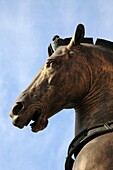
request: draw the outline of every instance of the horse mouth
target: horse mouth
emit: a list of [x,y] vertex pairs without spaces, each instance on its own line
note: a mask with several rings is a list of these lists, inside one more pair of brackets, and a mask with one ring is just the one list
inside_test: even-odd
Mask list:
[[[32,129],[35,125],[36,125],[38,121],[40,116],[41,116],[41,114],[38,110],[36,111],[35,111],[33,116],[32,119],[31,119],[29,123],[27,123],[26,126],[29,124],[30,123],[30,125]],[[32,121],[34,122],[31,123],[30,122],[31,122]]]
[[48,120],[45,115],[41,109],[36,110],[33,114],[33,118],[32,116],[31,120],[28,121],[26,125],[26,126],[30,124],[31,128],[31,129],[33,132],[37,132],[41,130],[45,129],[48,123]]
[[19,128],[24,128],[26,126],[30,125],[31,127],[32,132],[37,132],[46,128],[48,124],[48,120],[46,116],[42,110],[41,109],[35,110],[32,114],[32,116],[29,112],[27,120],[25,118],[27,113],[25,114],[23,114],[16,116],[15,115],[12,117],[13,121],[13,125],[17,126]]

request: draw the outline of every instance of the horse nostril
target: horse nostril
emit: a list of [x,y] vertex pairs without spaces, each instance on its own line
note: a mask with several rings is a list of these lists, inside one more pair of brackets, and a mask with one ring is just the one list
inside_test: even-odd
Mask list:
[[21,102],[17,102],[17,103],[14,107],[12,111],[14,115],[18,115],[19,111],[21,111],[24,106],[23,105]]

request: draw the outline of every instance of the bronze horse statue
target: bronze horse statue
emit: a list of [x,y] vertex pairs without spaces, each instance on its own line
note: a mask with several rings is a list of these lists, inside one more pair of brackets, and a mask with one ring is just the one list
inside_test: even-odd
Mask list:
[[[97,39],[96,44],[87,43],[87,38],[85,42],[84,33],[84,27],[81,23],[77,28],[73,37],[68,45],[60,46],[54,51],[49,47],[48,51],[50,56],[47,60],[45,64],[29,87],[19,96],[11,110],[10,113],[11,118],[14,125],[20,128],[27,126],[32,119],[31,128],[33,132],[37,132],[46,128],[49,118],[65,108],[74,108],[76,111],[75,134],[75,138],[70,145],[66,162],[65,169],[68,170],[113,170],[113,162],[112,158],[113,154],[113,43],[105,40]],[[75,157],[75,161],[72,158],[73,153]]]

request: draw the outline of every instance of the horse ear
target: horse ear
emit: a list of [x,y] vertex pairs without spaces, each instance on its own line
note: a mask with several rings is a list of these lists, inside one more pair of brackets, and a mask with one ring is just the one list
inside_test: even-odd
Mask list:
[[76,31],[74,37],[74,43],[76,44],[80,44],[80,43],[84,37],[85,33],[85,29],[83,24],[79,24],[76,29]]
[[79,45],[82,40],[83,40],[85,33],[85,29],[83,24],[79,24],[76,29],[75,33],[70,42],[68,46],[68,48],[70,48],[74,45]]
[[49,58],[54,52],[54,51],[51,44],[48,46],[48,52]]

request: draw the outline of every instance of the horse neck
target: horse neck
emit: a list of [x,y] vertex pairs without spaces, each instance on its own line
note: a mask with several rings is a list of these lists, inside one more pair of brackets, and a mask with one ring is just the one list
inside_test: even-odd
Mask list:
[[[101,123],[106,123],[110,121],[113,121],[113,63],[111,63],[110,64],[111,60],[110,58],[110,63],[107,59],[107,61],[105,61],[105,58],[101,57],[100,54],[96,53],[96,57],[99,59],[94,59],[92,54],[92,64],[90,67],[90,68],[92,71],[90,80],[91,82],[91,86],[88,93],[85,97],[80,100],[75,109],[76,111],[75,134],[77,134],[76,135],[85,129]],[[109,60],[109,54],[105,53],[107,54]],[[113,58],[112,60],[112,62],[113,62]],[[112,56],[113,57],[113,53]]]

